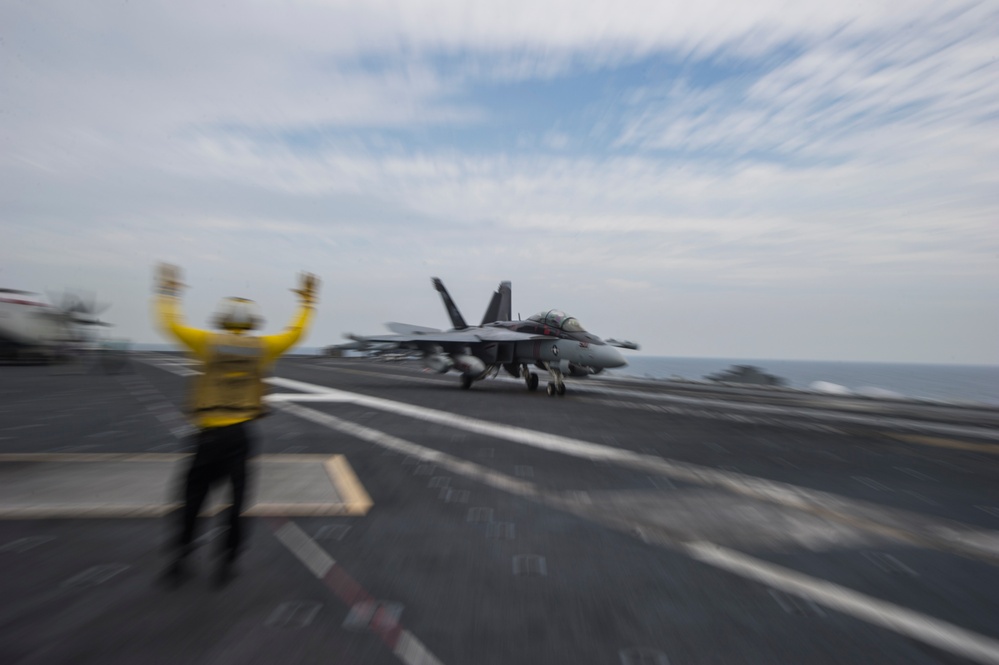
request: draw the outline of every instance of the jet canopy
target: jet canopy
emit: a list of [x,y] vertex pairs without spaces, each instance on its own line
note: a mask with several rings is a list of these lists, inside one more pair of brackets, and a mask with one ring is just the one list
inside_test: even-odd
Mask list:
[[578,320],[574,317],[567,316],[566,313],[560,310],[554,309],[540,312],[530,317],[529,320],[539,323],[552,328],[556,328],[568,332],[585,332],[585,330]]

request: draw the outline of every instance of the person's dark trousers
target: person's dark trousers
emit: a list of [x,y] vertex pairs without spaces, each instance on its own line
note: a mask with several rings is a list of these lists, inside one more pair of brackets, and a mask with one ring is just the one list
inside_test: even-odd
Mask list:
[[239,555],[243,537],[243,520],[240,515],[243,507],[247,480],[247,459],[250,447],[249,422],[222,427],[201,429],[196,435],[196,449],[187,472],[183,491],[184,505],[181,511],[181,530],[177,541],[178,557],[182,558],[188,555],[192,548],[198,517],[210,488],[220,481],[230,480],[232,489],[231,507],[228,512],[228,531],[225,542],[225,559],[231,563]]

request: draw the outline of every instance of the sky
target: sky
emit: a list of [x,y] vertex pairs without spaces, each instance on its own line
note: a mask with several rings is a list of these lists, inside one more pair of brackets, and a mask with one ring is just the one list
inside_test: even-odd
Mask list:
[[441,277],[467,319],[478,321],[499,281],[512,281],[514,315],[563,308],[597,335],[637,341],[647,355],[946,363],[999,363],[999,1],[752,2],[412,1],[159,2],[7,0],[0,9],[0,286],[52,294],[76,288],[112,305],[102,317],[115,324],[111,334],[138,342],[166,342],[153,324],[150,305],[154,265],[165,260],[184,269],[188,321],[204,327],[222,296],[243,296],[258,301],[271,333],[280,330],[294,314],[296,275],[306,269],[322,278],[321,305],[305,346],[341,343],[344,333],[381,334],[387,321],[450,327],[430,277]]

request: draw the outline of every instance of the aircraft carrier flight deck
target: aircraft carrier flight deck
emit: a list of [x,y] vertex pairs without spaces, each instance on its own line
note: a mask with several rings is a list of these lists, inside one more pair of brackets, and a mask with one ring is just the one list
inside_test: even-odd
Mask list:
[[113,373],[70,365],[0,366],[0,662],[11,665],[155,663],[214,664],[280,663],[662,665],[756,663],[999,663],[999,414],[992,408],[823,396],[800,392],[607,378],[568,379],[565,397],[527,391],[523,381],[501,376],[461,390],[455,375],[426,374],[416,363],[303,357],[281,359],[269,380],[270,414],[258,422],[249,514],[251,539],[234,581],[220,589],[211,584],[224,492],[214,497],[203,522],[193,578],[174,590],[160,583],[179,473],[191,431],[183,414],[185,387],[197,368],[179,354],[136,353]]

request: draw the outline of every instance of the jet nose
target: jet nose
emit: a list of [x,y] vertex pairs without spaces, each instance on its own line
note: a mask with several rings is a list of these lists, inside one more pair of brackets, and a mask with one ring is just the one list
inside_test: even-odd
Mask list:
[[609,345],[604,345],[599,347],[599,360],[601,365],[605,368],[610,368],[621,367],[627,365],[627,361],[618,349]]

